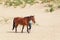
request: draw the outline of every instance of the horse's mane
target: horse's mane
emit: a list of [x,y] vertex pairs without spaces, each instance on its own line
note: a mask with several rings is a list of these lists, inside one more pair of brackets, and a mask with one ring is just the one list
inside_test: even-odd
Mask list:
[[23,17],[26,18],[35,17],[33,16],[26,16],[28,17]]
[[23,17],[26,18],[30,18],[30,16],[26,16],[28,17]]

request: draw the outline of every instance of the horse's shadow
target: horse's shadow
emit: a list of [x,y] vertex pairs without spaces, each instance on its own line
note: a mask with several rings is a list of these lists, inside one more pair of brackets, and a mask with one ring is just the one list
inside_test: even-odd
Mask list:
[[[17,32],[11,31],[7,31],[7,33],[22,33],[22,32]],[[23,33],[27,33],[28,32],[24,32]]]

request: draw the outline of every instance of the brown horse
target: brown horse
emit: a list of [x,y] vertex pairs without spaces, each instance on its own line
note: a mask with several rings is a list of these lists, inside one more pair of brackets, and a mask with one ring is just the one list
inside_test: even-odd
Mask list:
[[23,32],[24,27],[26,26],[27,27],[27,31],[29,34],[29,28],[28,30],[29,22],[31,19],[33,23],[35,23],[35,19],[34,16],[29,16],[27,17],[23,17],[25,18],[19,17],[15,17],[13,21],[13,27],[12,31],[15,27],[15,32],[17,32],[17,28],[19,24],[22,25],[23,25],[21,33],[22,32]]

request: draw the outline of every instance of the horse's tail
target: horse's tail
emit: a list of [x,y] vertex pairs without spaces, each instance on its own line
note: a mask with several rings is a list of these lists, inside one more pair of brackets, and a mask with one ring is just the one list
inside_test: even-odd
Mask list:
[[15,23],[13,19],[13,26],[12,30],[14,30],[15,26]]

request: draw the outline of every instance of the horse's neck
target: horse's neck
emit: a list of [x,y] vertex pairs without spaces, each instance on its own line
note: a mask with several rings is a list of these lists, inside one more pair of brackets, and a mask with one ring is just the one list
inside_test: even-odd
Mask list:
[[32,23],[32,20],[30,19],[29,18],[28,23]]
[[30,19],[26,18],[24,19],[27,20],[28,24],[30,21]]

